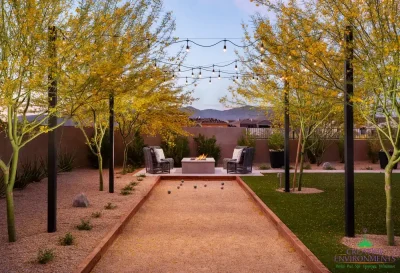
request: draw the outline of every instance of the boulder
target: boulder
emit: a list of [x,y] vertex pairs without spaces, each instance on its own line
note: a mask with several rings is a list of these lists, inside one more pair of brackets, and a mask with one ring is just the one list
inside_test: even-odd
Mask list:
[[83,193],[81,193],[75,197],[73,203],[73,207],[87,207],[89,206],[89,202],[87,196]]
[[324,162],[322,166],[323,170],[335,170],[335,167],[329,162]]

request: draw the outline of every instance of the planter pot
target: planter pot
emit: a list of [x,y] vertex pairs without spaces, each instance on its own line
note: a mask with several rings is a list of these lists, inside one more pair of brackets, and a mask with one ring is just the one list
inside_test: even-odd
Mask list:
[[[379,160],[381,169],[385,169],[385,167],[386,167],[388,163],[388,159],[385,153],[386,152],[380,151],[379,152]],[[397,169],[397,163],[394,167],[394,169]],[[392,153],[394,152],[389,152],[390,155],[394,154]]]
[[280,167],[284,166],[284,151],[270,151],[270,160],[271,168],[282,168]]

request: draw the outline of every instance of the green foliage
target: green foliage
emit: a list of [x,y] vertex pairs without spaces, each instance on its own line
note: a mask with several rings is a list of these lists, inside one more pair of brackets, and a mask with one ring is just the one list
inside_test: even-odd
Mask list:
[[312,168],[310,163],[306,163],[308,164],[304,164],[303,169],[306,170],[311,170]]
[[201,134],[200,133],[198,137],[194,137],[194,140],[197,146],[197,154],[199,155],[204,154],[208,156],[206,157],[213,157],[216,163],[217,165],[217,163],[220,158],[220,156],[221,150],[219,145],[217,145],[215,136],[208,138],[205,136]]
[[133,181],[129,184],[133,187],[134,187],[138,185],[138,182]]
[[58,168],[60,172],[71,172],[74,168],[74,162],[76,158],[76,154],[75,153],[71,153],[66,150],[61,150],[58,155]]
[[262,170],[267,170],[271,169],[271,166],[268,164],[263,164],[259,166],[259,169]]
[[329,142],[325,141],[322,136],[317,133],[313,133],[307,142],[307,148],[306,150],[307,156],[311,164],[312,164],[316,163],[318,167],[319,166],[323,163],[322,158],[329,144]]
[[106,203],[108,204],[104,206],[105,209],[109,210],[116,209],[114,208],[118,207],[110,202],[108,203]]
[[138,175],[138,177],[145,178],[146,176],[146,174],[144,173],[142,173]]
[[143,166],[144,164],[144,156],[143,147],[145,147],[144,139],[143,138],[140,133],[141,132],[136,132],[133,142],[128,146],[127,158],[127,162],[133,166],[134,168],[138,168]]
[[[354,268],[344,269],[337,269],[335,261],[332,257],[336,255],[345,254],[348,248],[341,243],[340,239],[344,237],[343,233],[344,173],[304,173],[304,184],[310,187],[321,189],[325,193],[304,196],[293,194],[284,195],[276,191],[276,174],[266,174],[262,177],[253,177],[247,176],[242,178],[249,186],[268,206],[301,240],[331,272],[337,272],[350,273],[355,272]],[[381,183],[376,183],[382,179],[383,174],[375,173],[360,174],[355,173],[355,193],[356,219],[363,219],[356,222],[355,234],[364,234],[363,229],[368,228],[368,234],[386,234],[386,228],[384,217],[386,209],[385,190]],[[392,203],[394,211],[400,211],[400,198],[394,198]],[[400,213],[393,213],[393,222],[400,223]],[[393,196],[400,196],[400,187],[393,187]],[[393,179],[396,183],[400,181],[400,174],[393,173]],[[390,272],[390,269],[378,268],[372,272]],[[395,261],[396,268],[400,267],[400,258]],[[395,229],[395,236],[400,236],[400,229]],[[379,215],[382,217],[371,217],[371,215]],[[371,200],[376,200],[372,206]],[[291,173],[291,182],[294,175]]]
[[120,193],[122,195],[128,195],[132,194],[132,191],[130,190],[126,190],[122,189]]
[[40,249],[38,254],[37,259],[38,263],[42,264],[46,264],[51,261],[55,258],[55,254],[53,249]]
[[27,185],[33,182],[38,182],[42,179],[47,176],[47,166],[44,160],[35,158],[33,161],[26,161],[25,163],[21,164],[21,168],[17,171],[15,183],[14,188],[18,189],[22,189],[26,187]]
[[74,237],[70,232],[69,232],[65,234],[65,236],[59,238],[59,241],[61,245],[66,246],[73,245],[74,243],[75,238]]
[[127,165],[126,170],[121,172],[123,173],[121,174],[125,174],[124,175],[128,173],[131,173],[135,171],[135,168],[131,165]]
[[138,182],[143,181],[143,178],[139,176],[137,177],[137,181],[140,181]]
[[364,169],[367,170],[373,170],[373,167],[369,166],[368,166]]
[[91,214],[92,218],[100,218],[102,214],[100,211],[96,211],[98,212],[94,212]]
[[162,140],[161,147],[164,152],[166,158],[172,158],[174,159],[174,163],[176,167],[181,167],[181,161],[184,157],[188,157],[190,153],[189,142],[188,138],[184,136],[173,136],[168,139],[163,141]]
[[371,163],[377,163],[379,159],[379,152],[381,148],[381,147],[380,143],[378,139],[368,139],[367,142],[367,155]]
[[268,144],[269,150],[274,151],[280,151],[284,150],[284,137],[281,132],[277,131],[275,131],[269,136],[268,140]]
[[133,184],[131,183],[127,185],[121,189],[121,195],[128,195],[132,193],[133,190],[134,192],[134,186],[130,184]]
[[247,131],[245,131],[245,133],[241,135],[237,142],[237,145],[240,146],[246,146],[251,147],[255,149],[256,145],[256,138]]
[[81,223],[76,226],[77,229],[80,230],[91,230],[93,227],[91,223],[90,224],[90,220],[87,220],[81,219]]
[[[103,161],[103,168],[107,166],[108,166],[109,158],[109,152],[108,154],[109,146],[109,130],[107,129],[102,140],[101,149],[101,154]],[[98,161],[97,156],[93,154],[89,147],[88,148],[88,159],[90,163],[90,164],[93,168],[98,169]],[[91,145],[95,151],[96,149],[96,148],[94,144],[91,144]]]

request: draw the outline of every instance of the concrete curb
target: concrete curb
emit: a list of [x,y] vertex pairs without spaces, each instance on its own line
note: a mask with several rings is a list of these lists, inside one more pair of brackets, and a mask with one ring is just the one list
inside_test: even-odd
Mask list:
[[302,258],[311,271],[317,273],[328,273],[330,272],[314,254],[300,241],[297,237],[277,216],[272,210],[265,205],[265,204],[250,188],[238,175],[235,179],[242,188],[253,200],[259,207],[267,217],[271,220],[278,230],[278,231],[285,239],[289,241],[295,249],[297,253],[299,253]]
[[89,273],[94,268],[97,263],[105,253],[115,240],[122,231],[131,218],[133,217],[142,206],[147,199],[148,199],[154,188],[158,185],[161,180],[161,176],[158,176],[152,187],[150,189],[134,207],[126,214],[118,220],[118,221],[100,242],[84,260],[80,264],[76,270],[74,270],[74,273]]

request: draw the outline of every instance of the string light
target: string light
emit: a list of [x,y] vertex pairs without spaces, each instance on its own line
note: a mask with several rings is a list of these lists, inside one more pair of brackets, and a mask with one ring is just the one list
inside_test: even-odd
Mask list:
[[203,77],[202,76],[201,69],[200,67],[199,78]]
[[262,65],[264,61],[262,57],[260,59],[260,65]]
[[194,74],[193,69],[192,67],[192,78],[194,78]]
[[314,64],[315,67],[317,65],[317,61],[315,59],[313,64]]
[[226,40],[224,40],[224,43],[223,52],[226,52],[227,50],[226,44]]
[[235,70],[237,70],[238,69],[237,64],[237,60],[235,63]]
[[175,75],[174,73],[172,79],[175,80]]
[[157,69],[157,63],[155,59],[154,62],[154,69]]
[[178,70],[178,74],[182,73],[181,72],[180,64],[179,63]]
[[218,77],[219,81],[221,78],[220,73],[220,69],[219,71]]
[[187,41],[186,51],[189,52],[190,51],[189,42],[188,38]]
[[186,76],[186,85],[188,85],[188,80]]
[[210,76],[209,83],[210,85],[211,83],[211,78]]
[[261,51],[264,51],[265,47],[264,49],[264,45],[262,41],[261,43],[260,48]]
[[215,74],[214,63],[213,65],[213,69],[212,72],[214,76]]

